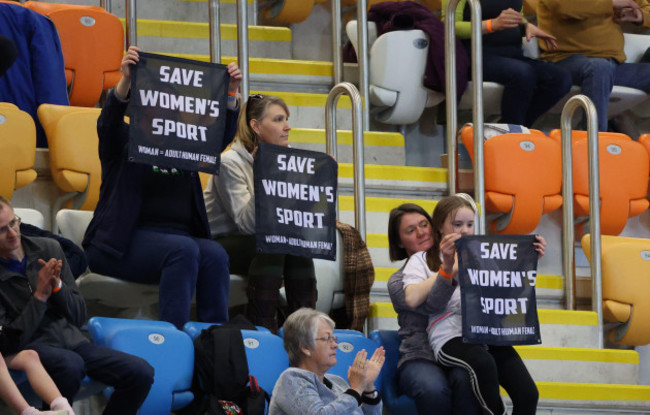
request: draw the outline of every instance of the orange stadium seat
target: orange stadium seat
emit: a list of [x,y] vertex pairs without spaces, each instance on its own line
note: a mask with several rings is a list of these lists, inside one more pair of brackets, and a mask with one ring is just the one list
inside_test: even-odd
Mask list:
[[93,107],[97,104],[103,91],[113,87],[119,81],[121,60],[123,55],[124,45],[124,31],[120,20],[100,7],[46,3],[38,1],[26,1],[25,6],[49,17],[55,24],[59,33],[64,59],[67,80],[70,88],[69,105]]
[[[599,133],[600,194],[601,206],[601,233],[609,235],[618,235],[623,231],[628,218],[636,216],[648,209],[649,203],[646,198],[650,168],[649,156],[641,144],[632,140],[624,134],[610,133]],[[572,135],[573,145],[573,175],[574,197],[574,214],[578,217],[589,217],[589,211],[588,139],[585,131],[574,131]],[[550,135],[559,141],[560,130],[553,130]]]
[[14,105],[9,103],[0,103],[0,195],[8,199],[12,198],[14,190],[28,185],[36,179],[37,173],[33,168],[36,154],[36,130],[34,122],[31,116]]
[[[557,209],[562,205],[561,187],[562,183],[561,170],[561,150],[558,144],[538,131],[531,130],[531,134],[511,133],[495,136],[485,141],[484,147],[485,209],[490,214],[489,219],[495,219],[491,224],[492,232],[507,234],[530,234],[538,225],[542,215]],[[473,161],[473,127],[465,126],[461,131],[461,137]]]
[[285,0],[281,2],[273,2],[267,7],[262,9],[261,13],[265,22],[274,24],[285,25],[302,22],[310,15],[314,4],[314,0]]
[[48,140],[51,170],[54,182],[65,194],[56,204],[54,214],[66,200],[73,199],[73,207],[85,210],[93,210],[98,200],[101,181],[101,166],[98,153],[98,139],[96,125],[100,112],[100,108],[91,108],[42,104],[38,110],[38,116],[45,130]]
[[[601,239],[602,283],[603,311],[605,321],[615,323],[615,327],[609,332],[609,340],[618,344],[630,346],[638,346],[650,343],[650,301],[647,294],[650,290],[650,239],[644,239],[602,235]],[[590,235],[586,234],[582,239],[582,246],[588,258],[591,259],[590,246]]]

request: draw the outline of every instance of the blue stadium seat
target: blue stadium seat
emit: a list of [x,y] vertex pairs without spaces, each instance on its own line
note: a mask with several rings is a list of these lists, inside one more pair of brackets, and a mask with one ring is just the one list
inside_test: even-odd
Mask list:
[[[375,341],[364,336],[363,333],[353,330],[334,330],[334,335],[338,337],[337,364],[326,373],[338,375],[347,380],[348,369],[352,364],[359,350],[366,349],[369,358],[379,346]],[[376,382],[377,389],[381,392],[381,380],[382,374],[381,372]]]
[[[183,331],[189,335],[193,341],[197,337],[198,337],[202,330],[206,329],[213,325],[218,325],[221,323],[212,323],[202,322],[188,321],[183,327]],[[259,331],[271,333],[269,329],[265,327],[261,326],[256,326],[257,330]]]
[[289,367],[289,362],[287,354],[284,348],[282,339],[268,331],[241,330],[243,340],[249,369],[249,373],[257,378],[259,386],[265,390],[270,396],[277,380],[282,372]]
[[414,401],[406,395],[401,395],[398,391],[398,387],[396,382],[397,368],[397,364],[399,360],[399,350],[400,340],[397,331],[393,330],[375,330],[370,333],[370,338],[374,340],[385,348],[386,354],[386,360],[382,369],[380,384],[383,404],[390,413],[404,415],[410,414],[417,415],[417,411]]
[[184,332],[180,331],[171,323],[158,321],[122,319],[99,317],[94,317],[89,320],[88,329],[93,340],[98,344],[138,356],[146,360],[155,370],[154,382],[148,396],[140,408],[139,415],[157,415],[180,409],[186,406],[193,400],[194,396],[190,389],[193,375],[194,359],[194,353],[192,341]]

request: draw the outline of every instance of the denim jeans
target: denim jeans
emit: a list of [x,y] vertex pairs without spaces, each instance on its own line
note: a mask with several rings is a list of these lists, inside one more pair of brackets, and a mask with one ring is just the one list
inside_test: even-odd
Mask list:
[[159,319],[175,324],[179,329],[189,320],[191,300],[196,289],[196,300],[198,320],[208,322],[224,322],[228,320],[228,303],[230,282],[229,259],[225,250],[218,242],[208,239],[193,237],[172,229],[138,228],[133,234],[129,249],[121,259],[114,258],[91,245],[86,251],[90,269],[94,272],[111,276],[133,282],[149,284],[159,284]]
[[486,51],[483,58],[484,81],[496,82],[503,85],[504,89],[501,102],[501,122],[505,123],[523,125],[531,127],[537,118],[553,107],[556,103],[568,93],[571,87],[571,76],[566,70],[544,61],[531,59],[524,57],[508,57]]
[[432,362],[424,360],[412,360],[404,363],[398,370],[398,384],[401,392],[412,398],[415,402],[419,415],[427,415],[433,413],[440,415],[481,415],[481,407],[474,397],[468,372],[459,368],[445,369]]
[[614,85],[623,86],[642,90],[650,94],[650,63],[620,63],[613,59],[589,57],[579,54],[571,56],[556,63],[560,67],[570,72],[573,80],[573,84],[581,86],[581,92],[592,100],[595,106],[598,118],[598,131],[607,131],[607,112],[610,94]]
[[24,348],[36,351],[43,365],[54,381],[61,393],[71,404],[80,386],[82,379],[87,375],[93,379],[110,386],[114,386],[114,392],[104,410],[103,415],[136,415],[140,406],[147,396],[153,382],[154,370],[146,361],[138,357],[89,342],[82,344],[71,350],[55,347],[42,343],[35,343],[29,344]]

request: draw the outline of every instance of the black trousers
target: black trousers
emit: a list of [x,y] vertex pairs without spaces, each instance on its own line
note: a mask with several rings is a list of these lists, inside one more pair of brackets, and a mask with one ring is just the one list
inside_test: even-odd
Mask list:
[[535,415],[539,394],[536,386],[522,360],[512,346],[492,346],[464,343],[461,337],[456,337],[447,342],[441,349],[439,359],[441,364],[451,367],[461,367],[469,372],[474,394],[488,414],[497,415],[505,414],[505,408],[499,392],[499,385],[503,386],[513,402],[513,415]]

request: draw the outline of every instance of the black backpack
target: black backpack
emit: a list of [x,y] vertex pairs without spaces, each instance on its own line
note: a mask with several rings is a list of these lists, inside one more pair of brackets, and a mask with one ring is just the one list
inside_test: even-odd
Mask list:
[[194,388],[196,407],[194,414],[229,415],[224,407],[229,406],[222,401],[230,401],[240,407],[245,415],[263,415],[266,403],[269,399],[268,394],[259,387],[255,378],[250,376],[242,337],[240,329],[256,329],[253,325],[244,318],[238,316],[229,323],[219,326],[215,325],[203,330],[194,342],[195,357]]

